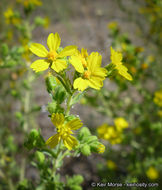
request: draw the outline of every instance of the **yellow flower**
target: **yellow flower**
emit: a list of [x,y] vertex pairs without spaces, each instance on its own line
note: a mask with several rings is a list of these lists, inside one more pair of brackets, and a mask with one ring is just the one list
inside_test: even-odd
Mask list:
[[111,21],[113,22],[108,23],[107,27],[108,29],[112,29],[113,30],[118,28],[118,23],[115,21]]
[[17,3],[19,3],[23,5],[24,5],[25,8],[27,8],[31,5],[37,6],[41,6],[42,4],[43,3],[39,0],[17,0]]
[[146,172],[147,177],[152,180],[154,180],[158,178],[159,176],[159,174],[157,170],[152,166],[150,167],[149,168]]
[[111,58],[112,64],[116,65],[115,66],[116,71],[117,70],[119,74],[126,78],[128,80],[132,80],[132,76],[126,71],[128,71],[127,66],[126,68],[123,64],[122,66],[122,60],[123,58],[121,53],[117,52],[111,47]]
[[160,107],[162,107],[162,90],[158,90],[160,91],[156,91],[154,95],[154,100],[153,98],[154,103]]
[[109,140],[112,136],[113,138],[115,134],[115,130],[113,126],[109,126],[106,124],[104,124],[102,125],[97,128],[97,132],[100,138],[102,138],[106,140]]
[[116,130],[114,126],[110,126],[106,124],[104,124],[102,125],[97,128],[97,132],[99,136],[99,138],[101,138],[107,140],[112,144],[115,145],[113,144],[117,144],[121,143],[122,139],[121,133],[120,132]]
[[122,131],[124,128],[128,128],[128,123],[124,118],[120,117],[118,119],[117,117],[114,121],[116,128],[118,131]]
[[15,14],[12,8],[10,6],[4,13],[5,20],[7,24],[11,24],[15,25],[20,24],[21,21],[19,17],[16,15]]
[[103,144],[99,144],[97,148],[97,152],[100,154],[104,153],[105,149],[105,146]]
[[132,66],[131,65],[130,70],[134,75],[137,71],[137,70],[134,66]]
[[147,57],[148,62],[152,62],[155,61],[155,57],[152,55],[151,55]]
[[30,61],[32,59],[30,58],[31,56],[30,57],[31,53],[28,47],[29,39],[25,38],[20,38],[19,40],[22,45],[22,46],[24,50],[24,51],[22,55],[22,56],[26,61]]
[[75,70],[81,74],[81,76],[75,80],[73,85],[75,90],[76,89],[83,91],[88,87],[90,87],[99,90],[103,85],[103,80],[105,79],[106,73],[107,72],[106,69],[100,67],[101,65],[102,60],[102,56],[97,53],[98,52],[92,52],[88,57],[87,54],[84,50],[84,57],[86,57],[83,62],[83,52],[82,54],[82,58],[79,56],[72,56],[70,60],[70,63],[74,66]]
[[10,6],[4,13],[4,17],[8,20],[15,15],[14,14],[14,13],[12,8]]
[[78,50],[78,55],[81,60],[83,67],[86,68],[87,66],[87,60],[88,54],[87,49],[82,48],[81,50],[81,54]]
[[33,54],[46,59],[39,59],[32,63],[30,67],[36,72],[43,71],[49,68],[49,66],[54,70],[57,72],[59,72],[67,68],[67,63],[64,57],[69,56],[70,56],[76,53],[77,47],[75,46],[68,46],[64,48],[61,52],[58,52],[58,49],[60,45],[61,41],[60,37],[58,33],[52,34],[54,33],[50,33],[47,39],[47,45],[49,49],[49,51],[42,45],[38,43],[32,43],[29,49]]
[[74,119],[66,123],[65,124],[65,119],[63,114],[56,113],[53,113],[51,119],[52,123],[54,124],[57,129],[57,134],[54,135],[49,138],[46,142],[47,145],[51,147],[49,148],[53,148],[62,140],[65,146],[70,150],[77,145],[78,145],[77,139],[70,134],[73,134],[72,130],[76,130],[80,128],[82,125],[81,121],[77,118],[78,119]]
[[44,28],[48,28],[50,24],[50,20],[49,17],[45,17],[44,20],[44,26],[43,24]]
[[161,117],[162,117],[162,110],[159,110],[157,113],[158,116]]
[[122,142],[122,137],[119,133],[117,137],[116,135],[116,138],[109,139],[109,141],[112,145],[119,144]]
[[115,170],[117,167],[115,163],[116,162],[114,162],[111,160],[107,160],[107,167],[112,170]]
[[148,68],[148,64],[147,63],[143,63],[141,66],[142,69],[144,70]]

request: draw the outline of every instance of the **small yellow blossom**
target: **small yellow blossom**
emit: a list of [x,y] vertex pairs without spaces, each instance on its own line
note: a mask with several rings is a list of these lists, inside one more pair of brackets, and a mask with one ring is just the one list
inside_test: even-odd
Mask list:
[[22,56],[26,61],[30,61],[31,60],[30,56],[31,58],[31,53],[28,46],[29,40],[30,39],[24,38],[20,39],[22,38],[18,39],[20,40],[20,44],[21,42],[23,49],[24,47],[24,51],[22,55]]
[[116,162],[114,162],[111,160],[107,160],[107,167],[112,170],[115,170],[117,167],[115,163]]
[[158,116],[161,117],[162,117],[162,110],[159,110],[157,113]]
[[149,55],[147,58],[147,59],[149,63],[155,61],[155,57],[153,55]]
[[162,90],[158,90],[160,91],[156,91],[154,95],[154,100],[153,98],[154,103],[160,107],[162,107]]
[[35,6],[41,6],[42,4],[43,3],[39,0],[17,0],[17,3],[19,3],[23,5],[24,5],[25,8],[27,8],[34,5]]
[[51,147],[49,148],[53,148],[62,140],[65,146],[70,150],[74,147],[78,145],[77,139],[70,134],[73,134],[72,130],[76,130],[80,128],[82,125],[81,121],[77,118],[78,119],[74,119],[66,123],[65,124],[65,119],[63,114],[56,113],[53,113],[51,119],[52,123],[53,123],[57,130],[57,134],[54,135],[49,138],[46,142],[47,145]]
[[132,73],[133,74],[134,74],[138,71],[137,70],[133,65],[132,67],[131,65],[130,70]]
[[4,12],[4,17],[6,18],[7,22],[8,24],[9,22],[9,21],[14,15],[13,9],[10,7]]
[[11,24],[15,25],[20,24],[21,21],[19,17],[16,15],[15,14],[12,8],[10,6],[4,13],[5,20],[7,24]]
[[105,146],[103,144],[99,144],[97,148],[97,152],[100,154],[104,153],[105,149]]
[[46,58],[44,59],[39,59],[32,63],[30,67],[36,72],[44,71],[50,67],[57,72],[59,72],[67,68],[67,62],[64,58],[67,56],[71,56],[75,54],[76,54],[77,47],[75,46],[68,46],[64,48],[61,52],[58,52],[58,49],[60,45],[61,41],[61,39],[58,33],[52,34],[54,33],[50,33],[47,39],[47,45],[49,49],[49,51],[42,45],[38,43],[32,43],[29,49],[34,54],[42,58]]
[[139,47],[141,46],[137,47],[136,48],[136,52],[140,53],[144,51],[144,47]]
[[125,128],[128,128],[128,123],[124,118],[120,117],[118,119],[117,117],[114,121],[117,131],[121,131]]
[[148,68],[148,64],[147,63],[143,63],[141,66],[142,69],[144,70]]
[[149,168],[146,172],[147,177],[152,180],[154,180],[158,178],[159,176],[159,172],[152,166],[150,167]]
[[88,87],[90,87],[99,90],[103,85],[103,80],[105,79],[107,70],[101,67],[102,57],[98,52],[92,52],[88,57],[86,50],[82,50],[81,56],[72,56],[70,60],[70,62],[74,67],[76,71],[80,73],[81,76],[75,80],[73,85],[75,90],[76,89],[83,91]]
[[106,124],[104,124],[102,125],[97,128],[97,132],[99,136],[99,138],[101,138],[107,140],[112,144],[115,145],[113,144],[117,144],[121,143],[122,139],[122,136],[120,132],[116,130],[114,126],[110,126]]
[[82,48],[81,50],[81,54],[78,50],[78,56],[81,60],[83,67],[86,68],[87,66],[87,62],[88,54],[87,49]]
[[121,45],[123,51],[126,51],[127,48],[127,44],[123,42]]
[[44,20],[44,25],[43,23],[44,28],[48,28],[50,24],[50,20],[49,17],[45,17]]
[[118,25],[119,24],[115,21],[111,21],[113,22],[108,23],[107,28],[109,29],[113,29],[111,30],[117,29]]
[[112,64],[116,65],[115,66],[116,71],[117,70],[119,74],[126,78],[128,80],[132,80],[132,76],[126,71],[128,71],[127,67],[126,67],[122,64],[122,60],[123,58],[121,53],[117,52],[111,47],[111,58]]

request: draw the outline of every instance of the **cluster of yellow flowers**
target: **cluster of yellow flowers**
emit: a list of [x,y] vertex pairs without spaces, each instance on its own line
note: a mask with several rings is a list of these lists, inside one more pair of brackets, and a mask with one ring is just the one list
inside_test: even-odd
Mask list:
[[106,162],[107,166],[107,168],[111,170],[116,170],[117,166],[116,163],[111,160],[107,160],[107,164]]
[[[63,49],[60,47],[61,41],[61,39],[58,33],[52,34],[54,33],[50,33],[47,39],[47,45],[49,49],[49,52],[43,45],[36,43],[32,43],[30,47],[30,51],[34,54],[45,59],[39,59],[34,62],[31,64],[31,68],[36,72],[38,72],[46,70],[50,68],[53,70],[58,73],[62,71],[68,67],[69,63],[73,66],[76,72],[74,76],[73,86],[75,90],[76,89],[83,91],[87,88],[90,87],[99,90],[103,85],[103,81],[106,77],[107,75],[107,71],[106,69],[101,67],[102,60],[102,56],[97,52],[92,52],[89,56],[86,49],[82,49],[81,52],[76,48],[78,47],[73,45],[69,46],[68,46]],[[133,80],[132,79],[131,75],[126,71],[128,70],[122,63],[122,54],[117,52],[111,47],[111,59],[112,63],[115,67],[119,74],[129,80]],[[67,59],[68,55],[71,58]]]
[[161,111],[162,105],[162,89],[160,90],[155,92],[153,102],[154,100],[154,103],[158,106],[159,106],[160,109],[157,111],[157,115],[160,117],[162,117],[162,109]]
[[18,14],[16,12],[15,13],[11,7],[6,8],[8,9],[2,14],[4,15],[6,24],[11,24],[16,25],[21,23],[21,20]]
[[18,3],[22,4],[25,8],[27,8],[31,6],[41,6],[42,4],[43,3],[39,0],[17,0],[17,4]]
[[114,121],[115,126],[109,126],[108,124],[104,124],[100,126],[97,128],[97,132],[100,138],[104,139],[109,141],[112,145],[121,143],[122,139],[122,133],[124,129],[128,127],[128,123],[124,118],[120,117],[118,119],[117,117]]
[[154,100],[153,98],[154,103],[160,107],[162,107],[162,90],[158,90],[160,91],[156,91],[154,95]]

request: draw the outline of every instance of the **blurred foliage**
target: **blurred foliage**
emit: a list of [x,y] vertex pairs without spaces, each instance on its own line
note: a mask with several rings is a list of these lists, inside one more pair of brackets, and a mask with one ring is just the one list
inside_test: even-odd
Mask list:
[[[159,63],[158,57],[155,55],[150,55],[148,50],[143,47],[135,46],[131,41],[128,34],[122,33],[117,22],[114,21],[108,24],[109,34],[112,40],[112,46],[116,48],[119,51],[123,53],[124,57],[123,59],[126,65],[134,79],[130,85],[125,79],[120,76],[111,77],[111,79],[115,84],[115,90],[111,91],[105,82],[105,88],[103,88],[99,91],[95,91],[89,95],[87,95],[80,101],[84,104],[88,104],[92,106],[101,113],[108,117],[110,120],[114,119],[115,126],[111,123],[105,123],[97,128],[97,133],[100,138],[107,142],[106,151],[104,155],[105,162],[101,163],[98,163],[98,171],[102,181],[107,183],[107,179],[111,179],[111,182],[118,182],[127,183],[125,182],[136,183],[145,182],[150,183],[154,182],[158,183],[158,187],[152,187],[157,190],[161,185],[161,175],[162,169],[161,165],[162,161],[161,157],[162,153],[160,148],[161,140],[160,136],[162,135],[161,131],[162,127],[161,112],[161,82],[161,77],[156,67]],[[149,87],[149,83],[153,83],[153,87]],[[122,130],[127,127],[126,131]]]

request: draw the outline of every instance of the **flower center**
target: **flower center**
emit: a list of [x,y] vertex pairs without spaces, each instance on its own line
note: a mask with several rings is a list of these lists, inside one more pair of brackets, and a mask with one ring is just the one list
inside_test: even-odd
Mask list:
[[58,134],[62,137],[60,138],[65,138],[67,136],[71,134],[73,134],[73,132],[65,125],[63,125],[57,128],[57,130]]
[[90,78],[91,72],[87,70],[86,70],[83,75],[83,78],[88,79]]
[[54,60],[56,59],[57,55],[56,51],[50,51],[47,56],[49,60],[55,61]]

